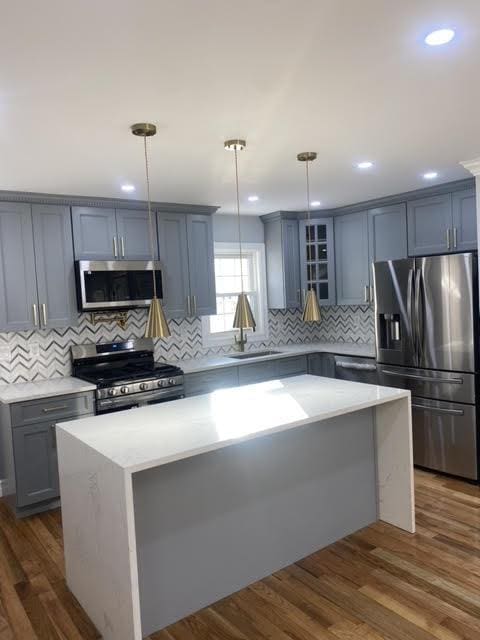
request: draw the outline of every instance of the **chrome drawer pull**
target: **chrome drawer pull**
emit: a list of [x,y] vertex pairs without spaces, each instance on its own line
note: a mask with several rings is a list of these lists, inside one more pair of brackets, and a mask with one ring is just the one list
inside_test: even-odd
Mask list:
[[450,379],[432,377],[406,373],[397,372],[386,370],[382,370],[383,374],[391,376],[412,379],[426,382],[443,383],[456,384],[460,385],[463,384],[463,379],[459,378],[448,378]]
[[41,410],[45,413],[46,413],[63,410],[68,408],[68,405],[60,405],[58,406],[50,407],[46,407]]
[[449,409],[437,407],[421,405],[412,403],[412,408],[417,409],[432,411],[449,415],[452,415],[463,416],[465,411],[456,409]]

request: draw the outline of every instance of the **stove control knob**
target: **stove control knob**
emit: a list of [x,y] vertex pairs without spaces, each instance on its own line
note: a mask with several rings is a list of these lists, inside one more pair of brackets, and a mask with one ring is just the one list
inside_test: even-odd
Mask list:
[[162,388],[164,385],[164,381],[162,380],[158,380],[157,385],[157,387]]
[[110,396],[114,396],[116,393],[116,389],[112,389],[114,388],[108,390],[108,395]]
[[121,393],[124,394],[128,393],[129,389],[127,386],[122,386],[120,389]]
[[149,387],[148,383],[141,383],[140,386],[140,390],[145,391],[146,389],[147,391]]
[[175,385],[175,380],[172,378],[171,377],[168,381],[168,384],[171,385]]

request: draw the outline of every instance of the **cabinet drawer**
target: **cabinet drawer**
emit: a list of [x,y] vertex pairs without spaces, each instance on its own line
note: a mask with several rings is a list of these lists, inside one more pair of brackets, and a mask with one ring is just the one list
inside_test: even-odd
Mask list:
[[222,388],[234,387],[238,385],[238,367],[230,367],[216,370],[187,374],[184,379],[185,393],[186,397],[209,393],[216,390]]
[[279,359],[275,361],[276,377],[284,377],[300,375],[307,373],[307,357],[305,356],[290,357],[292,358]]
[[276,372],[275,361],[269,361],[258,363],[239,366],[239,385],[252,384],[274,379],[276,376]]
[[11,419],[13,427],[27,425],[46,420],[57,421],[87,414],[94,414],[93,397],[93,393],[89,393],[57,396],[45,399],[34,400],[20,403],[16,403],[11,406]]

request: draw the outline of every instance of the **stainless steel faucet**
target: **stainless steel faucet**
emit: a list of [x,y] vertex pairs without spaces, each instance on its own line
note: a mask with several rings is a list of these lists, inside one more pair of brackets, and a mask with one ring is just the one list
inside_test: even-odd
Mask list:
[[247,343],[247,336],[243,328],[240,328],[240,337],[238,337],[236,333],[235,336],[235,345],[238,351],[243,352],[245,351],[245,346]]

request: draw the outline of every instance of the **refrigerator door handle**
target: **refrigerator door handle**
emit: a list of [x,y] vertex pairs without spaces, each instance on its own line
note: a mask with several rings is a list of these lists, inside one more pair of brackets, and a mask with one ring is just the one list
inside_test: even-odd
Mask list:
[[[407,315],[409,324],[409,328],[412,338],[414,354],[415,354],[415,360],[418,360],[418,355],[417,350],[415,329],[413,321],[413,315],[412,311],[413,305],[413,290],[414,270],[410,269],[408,274],[407,295]],[[416,361],[415,364],[419,364]]]
[[463,384],[463,379],[458,377],[452,378],[442,378],[431,376],[413,374],[382,369],[382,373],[386,375],[411,379],[427,382],[438,383],[446,383],[459,385]]
[[420,269],[417,269],[415,277],[415,291],[414,295],[415,299],[414,313],[415,319],[415,326],[417,338],[417,350],[419,362],[423,357],[423,320],[424,319],[420,320],[420,301],[422,282],[422,273]]
[[464,415],[464,411],[459,409],[450,409],[414,403],[410,406],[415,409],[426,410],[449,415],[462,416]]

